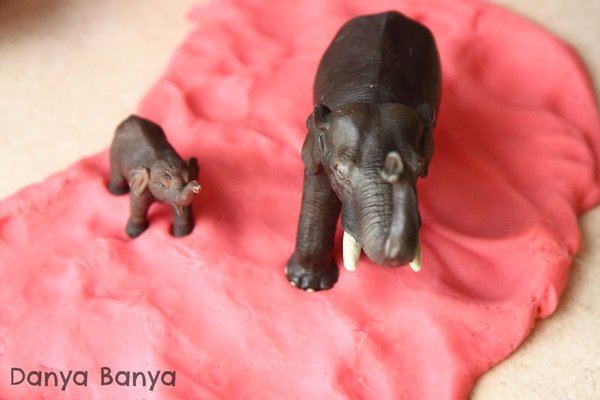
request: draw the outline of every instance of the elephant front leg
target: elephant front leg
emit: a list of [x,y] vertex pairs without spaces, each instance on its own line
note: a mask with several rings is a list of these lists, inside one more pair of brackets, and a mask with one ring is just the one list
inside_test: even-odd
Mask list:
[[126,232],[129,237],[135,238],[144,232],[148,226],[147,213],[150,206],[154,200],[150,192],[146,190],[139,196],[132,191],[130,197],[130,216],[126,228]]
[[337,281],[339,273],[333,255],[335,232],[341,207],[341,203],[333,191],[325,174],[312,175],[305,172],[302,201],[302,205],[299,222],[295,250],[288,262],[285,271],[287,278],[293,286],[306,290],[322,290],[332,288]]
[[173,217],[173,224],[171,228],[171,234],[175,237],[182,237],[187,235],[191,233],[193,229],[194,225],[193,217],[192,212],[192,207],[193,206],[189,205],[184,207],[179,208],[176,206],[172,208],[174,208]]

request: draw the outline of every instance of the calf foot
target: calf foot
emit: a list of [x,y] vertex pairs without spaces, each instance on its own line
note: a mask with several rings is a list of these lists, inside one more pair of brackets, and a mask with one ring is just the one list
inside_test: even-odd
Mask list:
[[194,226],[193,224],[177,225],[174,224],[171,228],[170,232],[172,236],[177,237],[181,237],[189,235],[192,231]]
[[126,232],[129,237],[133,238],[137,237],[143,233],[147,228],[148,226],[148,222],[146,221],[134,221],[130,219],[127,224],[126,228]]
[[125,184],[121,185],[117,185],[115,184],[111,181],[107,186],[107,187],[110,192],[111,193],[115,195],[121,195],[125,194],[129,192],[129,186]]

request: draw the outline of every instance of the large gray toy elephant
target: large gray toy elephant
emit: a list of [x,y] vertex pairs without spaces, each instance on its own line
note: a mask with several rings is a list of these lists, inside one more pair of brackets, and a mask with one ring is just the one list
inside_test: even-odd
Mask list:
[[370,259],[379,264],[389,266],[410,265],[415,271],[421,268],[419,233],[421,223],[417,200],[416,178],[426,176],[433,151],[433,132],[440,96],[440,62],[434,38],[426,27],[396,12],[357,17],[346,23],[337,34],[321,60],[314,85],[314,110],[307,120],[308,131],[302,150],[305,169],[302,202],[295,249],[284,270],[292,285],[305,290],[321,290],[331,288],[339,277],[333,254],[336,225],[340,215],[344,232],[343,247],[344,265],[351,270],[355,268],[362,248]]
[[130,203],[131,213],[126,226],[126,234],[131,237],[137,237],[148,227],[147,212],[154,200],[172,205],[174,211],[174,220],[171,231],[172,235],[178,237],[188,235],[193,230],[193,220],[191,204],[196,193],[200,191],[201,187],[196,180],[199,172],[197,160],[193,158],[183,161],[167,140],[162,128],[149,120],[134,116],[130,116],[117,127],[110,151],[110,181],[108,187],[111,193],[118,195],[130,192]]

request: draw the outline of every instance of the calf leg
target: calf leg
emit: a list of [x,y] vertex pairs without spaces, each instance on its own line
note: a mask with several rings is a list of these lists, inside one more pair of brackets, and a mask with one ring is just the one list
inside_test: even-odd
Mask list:
[[139,196],[132,191],[130,195],[130,216],[126,228],[127,235],[133,238],[137,237],[145,231],[148,226],[147,215],[148,210],[154,199],[150,192],[146,190]]
[[174,207],[173,216],[173,225],[171,229],[171,234],[176,237],[180,237],[185,236],[191,233],[193,229],[194,225],[193,217],[192,212],[192,207],[193,206],[189,205],[182,208],[182,214],[180,215]]

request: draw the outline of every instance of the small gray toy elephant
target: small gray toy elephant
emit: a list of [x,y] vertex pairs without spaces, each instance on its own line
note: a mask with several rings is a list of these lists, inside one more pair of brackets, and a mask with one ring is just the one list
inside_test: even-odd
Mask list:
[[154,200],[172,205],[174,211],[174,220],[171,231],[172,235],[178,237],[188,235],[193,229],[192,203],[194,196],[202,189],[197,180],[199,170],[196,157],[183,161],[167,140],[164,132],[160,126],[146,119],[133,115],[118,125],[110,150],[110,181],[108,187],[109,191],[116,195],[124,194],[130,191],[131,212],[126,228],[127,236],[137,237],[148,228],[147,212]]

